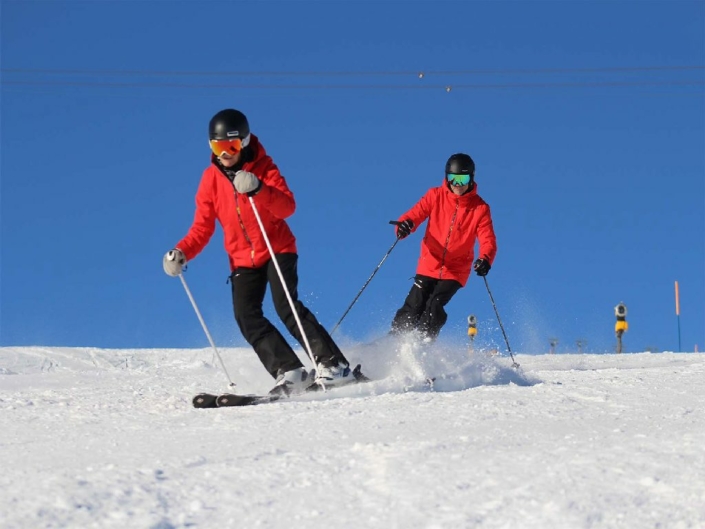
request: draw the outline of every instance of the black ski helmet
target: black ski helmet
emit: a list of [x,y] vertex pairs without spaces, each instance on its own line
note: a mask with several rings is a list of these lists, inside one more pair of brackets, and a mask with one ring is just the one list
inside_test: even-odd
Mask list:
[[214,115],[209,124],[209,140],[233,139],[238,138],[243,139],[250,134],[250,128],[246,116],[240,111],[233,109],[225,109]]
[[469,155],[461,153],[451,155],[446,164],[445,171],[446,175],[451,174],[470,174],[472,183],[475,172],[475,163]]
[[469,174],[470,178],[468,190],[472,190],[474,186],[475,163],[469,155],[462,153],[456,153],[449,157],[445,167],[446,178],[448,174]]

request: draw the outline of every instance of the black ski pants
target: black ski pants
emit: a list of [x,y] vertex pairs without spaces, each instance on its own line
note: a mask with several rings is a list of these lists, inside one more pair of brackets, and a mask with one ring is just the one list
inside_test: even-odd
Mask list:
[[[268,283],[270,287],[273,303],[277,314],[288,330],[305,350],[305,344],[273,261],[269,260],[264,266],[257,268],[238,267],[234,270],[230,278],[235,319],[243,336],[254,349],[267,371],[276,378],[280,372],[285,372],[302,366],[301,361],[276,327],[263,315],[263,303]],[[298,255],[291,253],[285,253],[276,255],[283,276],[313,353],[316,363],[327,365],[337,365],[341,362],[348,363],[339,348],[315,317],[298,299],[298,278],[297,267]]]
[[415,275],[414,283],[402,307],[397,312],[392,323],[392,333],[401,333],[416,330],[433,339],[437,337],[441,329],[446,322],[448,317],[444,307],[461,287],[459,281],[437,279],[422,275]]

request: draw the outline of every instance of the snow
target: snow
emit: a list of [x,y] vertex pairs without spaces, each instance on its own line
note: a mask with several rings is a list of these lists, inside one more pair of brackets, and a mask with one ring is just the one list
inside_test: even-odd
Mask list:
[[[705,522],[705,354],[689,353],[602,355],[515,355],[522,368],[512,370],[509,358],[468,352],[464,346],[381,343],[349,346],[345,354],[378,381],[257,407],[199,410],[191,408],[191,397],[200,391],[227,392],[227,379],[211,349],[112,350],[91,348],[33,347],[0,347],[0,527],[177,528],[185,527],[266,528],[704,528]],[[273,383],[250,349],[230,348],[219,350],[239,392],[265,393]],[[433,391],[423,381],[428,376],[437,376]]]

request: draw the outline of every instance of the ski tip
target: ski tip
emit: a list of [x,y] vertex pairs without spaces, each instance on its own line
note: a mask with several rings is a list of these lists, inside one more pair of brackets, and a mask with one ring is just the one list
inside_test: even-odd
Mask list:
[[217,407],[216,401],[217,397],[214,395],[205,393],[201,393],[193,397],[192,402],[193,406],[198,409],[213,408]]

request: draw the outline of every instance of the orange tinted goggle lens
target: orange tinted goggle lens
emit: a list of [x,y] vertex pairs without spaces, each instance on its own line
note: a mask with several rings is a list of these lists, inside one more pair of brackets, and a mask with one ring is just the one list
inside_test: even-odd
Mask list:
[[242,140],[238,138],[239,139],[223,140],[210,140],[210,146],[213,153],[217,156],[221,156],[225,151],[229,154],[234,155],[241,151],[243,146],[242,144]]

